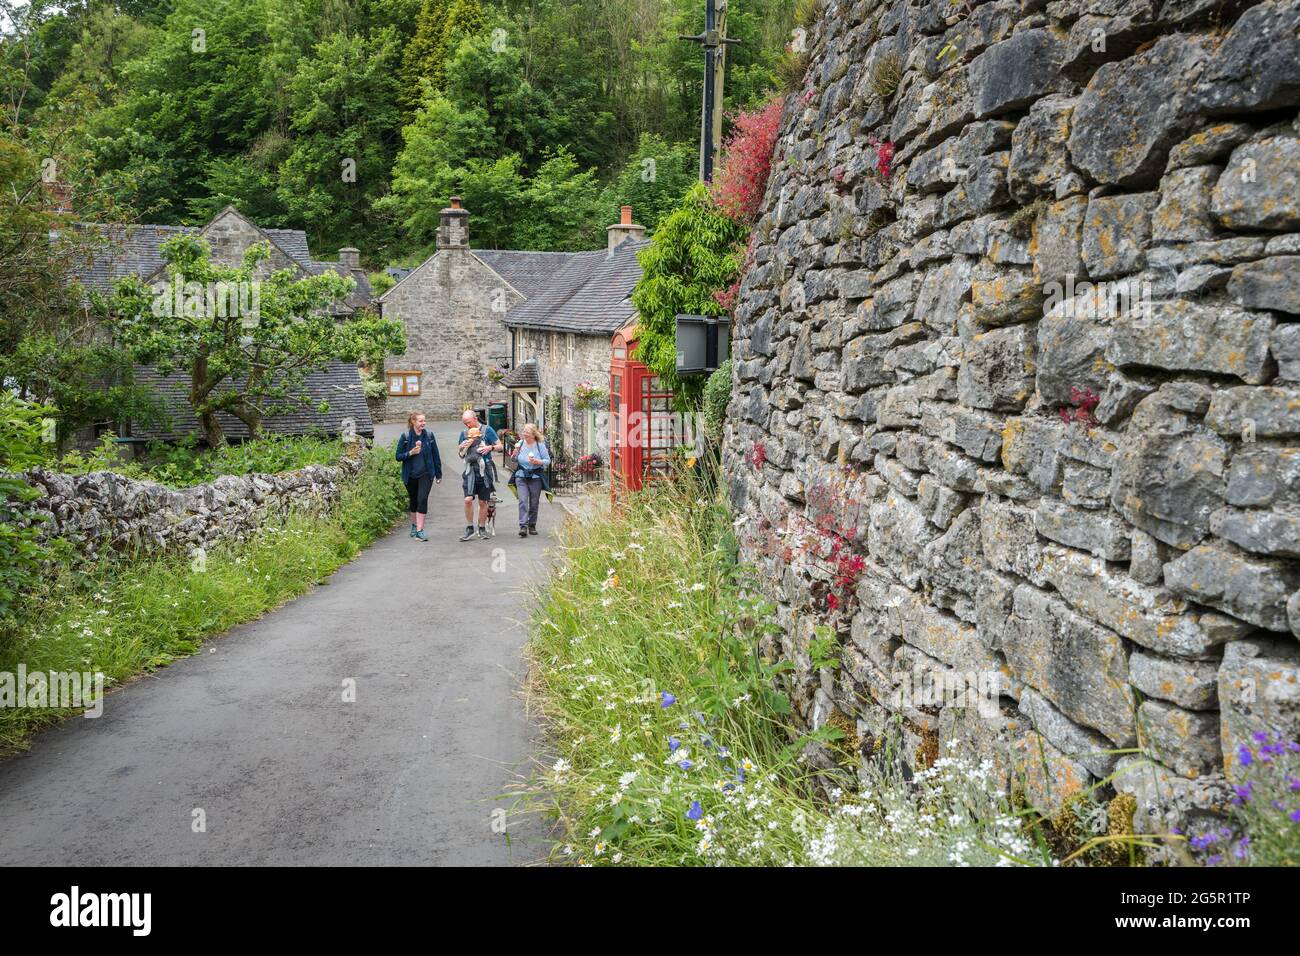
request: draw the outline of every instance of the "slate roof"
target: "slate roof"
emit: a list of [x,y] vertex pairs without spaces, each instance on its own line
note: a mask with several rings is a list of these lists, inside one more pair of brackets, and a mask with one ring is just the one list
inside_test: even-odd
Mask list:
[[[160,247],[166,240],[179,235],[193,235],[201,232],[201,227],[146,224],[118,226],[82,223],[78,228],[97,232],[102,241],[93,245],[89,261],[75,265],[73,271],[86,287],[104,294],[110,294],[114,283],[125,276],[134,275],[147,279],[158,271],[163,264]],[[311,258],[306,235],[302,230],[264,228],[263,232],[308,274],[319,275],[327,269],[340,273],[339,262],[318,261]],[[335,309],[336,314],[369,305],[373,299],[373,291],[364,270],[356,269],[349,274],[357,282],[353,293],[346,301],[347,309]]]
[[508,389],[517,389],[538,390],[541,386],[538,364],[535,358],[531,358],[524,361],[508,372],[501,384]]
[[[504,322],[508,326],[607,336],[621,328],[635,313],[630,296],[643,273],[636,254],[650,245],[648,240],[635,241],[628,238],[611,252],[600,251],[559,254],[567,258],[544,282],[539,281],[533,293],[520,289],[527,298],[505,315]],[[515,257],[547,254],[514,253]],[[503,277],[515,284],[508,274],[501,273]]]
[[473,254],[490,267],[526,298],[531,298],[546,291],[558,275],[562,274],[580,257],[589,253],[520,251],[506,250],[473,250]]
[[[344,420],[353,419],[357,434],[373,438],[374,427],[364,395],[357,368],[353,363],[334,361],[323,371],[309,374],[304,383],[304,399],[298,408],[286,413],[267,417],[264,422],[264,431],[286,435],[302,435],[322,432],[329,435],[342,434]],[[187,373],[178,372],[166,377],[151,367],[135,366],[136,384],[150,386],[164,401],[169,421],[153,427],[134,426],[132,438],[174,440],[201,430],[188,399],[190,382]],[[224,413],[217,414],[228,439],[248,438],[248,430],[242,421]],[[328,402],[329,410],[322,413],[317,406],[322,401]]]
[[[372,438],[374,429],[357,367],[354,363],[335,361],[322,371],[309,374],[303,384],[303,399],[297,409],[265,419],[265,431],[289,435],[320,433],[335,435],[343,432],[343,422],[351,418],[358,433]],[[159,248],[168,239],[178,235],[199,234],[201,227],[146,224],[121,226],[83,223],[76,228],[97,231],[103,241],[95,244],[89,262],[79,263],[73,271],[87,288],[108,294],[117,279],[133,274],[147,280],[164,265]],[[153,367],[135,366],[136,384],[150,386],[162,397],[168,422],[152,427],[134,426],[132,438],[174,440],[199,430],[198,421],[188,401],[189,379],[183,372],[164,377]],[[319,275],[328,270],[342,273],[339,262],[313,260],[304,230],[262,228],[262,232],[308,274]],[[357,285],[346,301],[332,305],[333,314],[346,314],[373,302],[373,290],[363,270],[355,269],[350,272]],[[229,439],[248,438],[247,426],[232,416],[218,415]],[[322,414],[317,407],[324,401],[330,408]]]

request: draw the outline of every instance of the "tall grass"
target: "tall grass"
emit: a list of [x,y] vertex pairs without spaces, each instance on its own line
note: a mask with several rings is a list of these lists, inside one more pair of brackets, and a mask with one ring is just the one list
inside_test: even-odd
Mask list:
[[[349,483],[328,519],[296,514],[265,526],[250,542],[220,546],[197,560],[186,555],[131,562],[107,559],[93,566],[64,570],[30,596],[15,626],[0,635],[0,672],[16,673],[21,662],[28,672],[103,672],[108,688],[197,651],[205,638],[253,619],[310,589],[351,559],[366,545],[389,529],[405,507],[405,497],[387,449],[371,449],[360,474]],[[22,747],[30,731],[69,715],[67,710],[0,707],[0,752]]]
[[865,787],[819,799],[805,751],[808,744],[832,742],[842,734],[828,727],[802,738],[791,730],[789,702],[776,686],[788,664],[765,660],[758,649],[762,637],[777,630],[773,607],[752,594],[746,568],[737,565],[728,511],[719,494],[685,477],[676,484],[659,483],[618,508],[561,528],[559,558],[549,582],[540,590],[531,641],[533,695],[548,731],[550,755],[521,790],[522,807],[552,816],[557,827],[554,860],[584,864],[705,865],[1032,865],[1053,863],[1052,849],[1034,834],[1035,814],[1014,808],[989,765],[946,755],[909,781],[886,752],[861,769]]

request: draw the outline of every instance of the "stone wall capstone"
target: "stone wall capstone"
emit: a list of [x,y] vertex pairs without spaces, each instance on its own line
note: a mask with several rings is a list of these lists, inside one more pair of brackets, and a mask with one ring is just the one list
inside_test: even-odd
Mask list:
[[[950,742],[993,764],[1036,805],[1050,811],[1111,773],[1115,790],[1135,796],[1139,833],[1211,825],[1240,769],[1236,749],[1258,731],[1300,738],[1300,97],[1300,2],[1111,3],[1096,9],[1073,0],[996,0],[955,5],[948,0],[825,0],[811,36],[804,88],[789,96],[751,267],[738,297],[724,460],[743,550],[783,627],[767,650],[796,662],[790,688],[799,720],[818,727],[838,712],[854,723],[865,750],[901,720],[909,763],[923,763]],[[814,628],[830,623],[839,641],[839,667],[813,667]],[[982,706],[917,687],[973,687]]]
[[135,480],[114,472],[93,472],[82,476],[35,468],[22,476],[41,494],[28,506],[36,512],[31,522],[43,526],[45,538],[66,537],[76,541],[80,554],[93,559],[107,550],[139,556],[206,551],[225,540],[246,541],[264,524],[293,510],[320,516],[327,516],[337,502],[346,482],[361,470],[364,458],[345,456],[334,466],[314,465],[290,472],[219,477],[211,482],[175,491],[156,482]]

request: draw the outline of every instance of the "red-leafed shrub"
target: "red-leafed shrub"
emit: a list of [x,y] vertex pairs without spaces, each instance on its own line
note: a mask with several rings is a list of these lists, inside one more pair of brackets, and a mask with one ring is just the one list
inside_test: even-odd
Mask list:
[[756,221],[771,171],[773,155],[778,137],[784,100],[777,98],[755,111],[741,111],[733,117],[733,132],[724,145],[723,156],[712,185],[711,194],[719,209],[731,219],[748,224]]

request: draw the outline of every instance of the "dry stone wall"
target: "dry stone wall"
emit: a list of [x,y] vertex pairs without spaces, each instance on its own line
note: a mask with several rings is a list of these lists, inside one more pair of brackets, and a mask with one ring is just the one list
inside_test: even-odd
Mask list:
[[1300,2],[997,0],[981,3],[825,0],[813,32],[805,87],[791,96],[734,328],[735,381],[724,448],[745,561],[754,565],[783,627],[770,650],[797,663],[791,685],[798,715],[812,726],[835,720],[855,727],[864,751],[901,721],[911,764],[927,761],[950,742],[989,760],[1047,810],[1101,778],[1137,798],[1139,831],[1205,825],[1229,795],[1237,747],[1258,730],[1300,738],[1300,89]]
[[112,471],[72,475],[36,468],[23,476],[41,494],[28,506],[36,512],[32,522],[44,526],[46,538],[66,537],[77,542],[79,552],[91,559],[108,550],[141,556],[206,551],[225,540],[245,541],[269,521],[295,511],[324,516],[335,506],[347,481],[361,470],[363,457],[344,457],[334,466],[314,465],[290,472],[219,477],[211,482],[176,491],[156,482],[135,480]]

